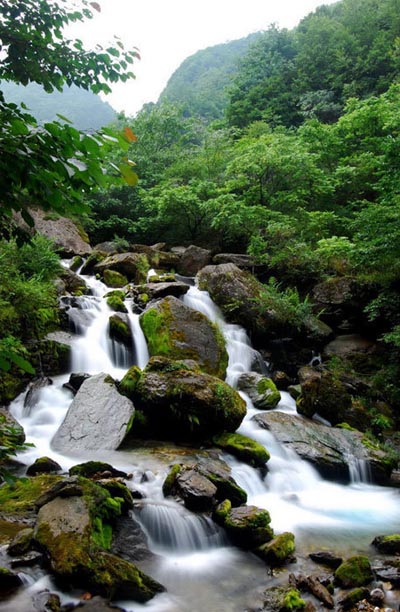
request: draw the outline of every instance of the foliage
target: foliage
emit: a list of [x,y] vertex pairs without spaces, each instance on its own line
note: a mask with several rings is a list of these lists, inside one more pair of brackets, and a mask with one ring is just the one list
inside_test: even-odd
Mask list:
[[289,287],[283,290],[279,284],[272,276],[266,286],[265,284],[258,303],[261,310],[272,310],[276,315],[277,319],[282,325],[294,328],[299,329],[312,314],[312,305],[307,298],[301,299],[297,290]]
[[[129,131],[117,137],[106,129],[96,135],[82,134],[63,119],[38,127],[36,119],[12,103],[8,103],[0,91],[0,199],[3,215],[10,215],[12,210],[19,211],[28,223],[33,224],[27,209],[33,203],[49,210],[77,213],[82,212],[82,195],[97,186],[105,186],[108,181],[103,164],[104,152],[111,142],[127,146],[133,136]],[[2,54],[0,79],[25,85],[32,82],[42,85],[47,92],[61,91],[64,84],[77,86],[98,93],[111,91],[107,82],[124,81],[133,77],[130,66],[138,55],[137,50],[125,51],[121,41],[116,40],[116,47],[99,48],[95,51],[86,51],[81,41],[65,39],[63,29],[72,23],[92,18],[92,8],[98,10],[99,5],[82,0],[80,10],[67,0],[54,1],[50,0],[17,0],[10,4],[2,4],[0,8],[0,47]],[[115,170],[130,183],[137,180],[127,159]]]

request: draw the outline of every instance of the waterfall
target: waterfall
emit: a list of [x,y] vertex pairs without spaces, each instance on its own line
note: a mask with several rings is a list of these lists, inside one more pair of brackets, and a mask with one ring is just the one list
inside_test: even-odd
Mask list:
[[[144,497],[135,501],[134,515],[143,527],[155,557],[144,570],[165,585],[168,591],[144,605],[130,601],[116,602],[129,612],[201,612],[205,610],[217,610],[221,612],[241,612],[246,609],[253,609],[254,593],[269,585],[265,565],[256,557],[229,545],[223,533],[209,518],[193,514],[172,499],[164,499],[162,485],[171,464],[197,461],[202,449],[177,448],[173,444],[155,445],[145,443],[131,450],[103,453],[96,457],[134,475],[127,485],[140,491]],[[331,549],[333,543],[338,553],[351,555],[356,551],[368,551],[370,541],[376,534],[399,531],[399,491],[367,484],[361,475],[360,465],[354,467],[353,480],[348,486],[325,481],[313,467],[277,441],[271,432],[259,427],[252,417],[257,412],[248,396],[240,392],[247,405],[247,415],[238,431],[265,446],[272,456],[265,471],[253,468],[224,453],[222,457],[231,467],[233,479],[248,492],[248,503],[267,509],[271,515],[271,524],[276,533],[289,530],[295,533],[298,550],[305,551],[319,547]],[[108,340],[108,323],[111,312],[103,296],[109,290],[100,280],[84,276],[92,295],[62,299],[67,307],[72,329],[76,334],[72,348],[72,371],[94,373],[106,371],[119,380],[132,363],[144,368],[149,358],[146,342],[140,327],[138,315],[133,314],[130,301],[126,300],[134,344],[129,357],[113,355],[113,346]],[[54,453],[48,444],[60,425],[72,400],[72,393],[61,386],[69,379],[66,375],[53,378],[53,384],[38,390],[36,403],[24,414],[24,393],[12,403],[11,412],[24,428],[28,441],[36,445],[17,457],[23,463],[29,466],[37,457],[47,455],[58,461],[64,470],[77,463],[76,459]],[[244,329],[237,325],[227,324],[208,294],[192,286],[183,298],[185,304],[202,312],[220,328],[225,338],[229,359],[226,381],[234,387],[241,372],[251,371],[256,363],[263,363],[258,352],[254,350]],[[296,414],[295,402],[288,393],[281,392],[281,400],[276,410]],[[41,577],[31,588],[40,589],[44,583],[55,590],[48,578]],[[19,593],[9,609],[31,609],[18,607]],[[63,603],[74,601],[73,596],[63,593]],[[81,461],[95,458],[92,453]]]

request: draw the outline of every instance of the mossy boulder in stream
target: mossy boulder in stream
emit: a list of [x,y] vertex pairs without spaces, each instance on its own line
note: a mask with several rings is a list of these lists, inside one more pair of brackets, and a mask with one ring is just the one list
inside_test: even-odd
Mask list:
[[128,281],[138,284],[145,282],[148,270],[150,268],[148,260],[145,254],[139,253],[128,252],[110,255],[97,263],[94,267],[94,271],[104,276],[106,270],[110,270],[115,271],[126,277]]
[[400,553],[400,534],[392,534],[388,535],[376,536],[372,542],[372,545],[376,547],[378,551],[384,554],[399,555]]
[[274,534],[270,524],[271,519],[268,511],[254,506],[244,505],[233,509],[229,501],[226,500],[216,508],[213,516],[215,521],[223,527],[236,545],[246,549],[254,549],[272,540]]
[[283,565],[293,560],[293,554],[295,550],[295,536],[290,532],[285,532],[278,535],[269,542],[264,544],[255,550],[255,553],[269,565],[274,567],[275,566]]
[[169,296],[149,305],[140,318],[140,323],[148,344],[150,356],[160,355],[172,359],[194,359],[206,373],[223,378],[225,374],[228,361],[228,357],[225,346],[225,341],[218,327],[211,322],[206,316],[185,305],[179,299]]
[[164,589],[161,585],[140,571],[135,565],[108,552],[111,545],[113,523],[122,511],[122,500],[118,497],[112,497],[109,491],[87,479],[76,477],[64,483],[64,488],[59,486],[52,493],[48,491],[39,510],[34,533],[34,541],[49,557],[51,570],[60,579],[112,599],[125,597],[145,602]]
[[[237,392],[220,379],[198,371],[186,362],[177,362],[159,357],[152,357],[146,367],[142,372],[136,368],[129,370],[119,386],[120,392],[126,392],[145,419],[147,428],[146,435],[157,439],[188,440],[197,440],[211,437],[224,431],[235,431],[245,416],[246,406],[244,401]],[[136,427],[136,417],[132,424],[131,436],[142,434]]]
[[103,275],[103,281],[108,287],[117,288],[123,287],[128,284],[128,280],[126,276],[115,270],[105,269]]
[[132,347],[133,341],[132,329],[131,328],[128,317],[122,313],[115,314],[110,316],[109,319],[109,327],[108,329],[110,338],[118,341],[129,347]]
[[373,579],[373,575],[370,563],[368,557],[362,555],[358,555],[349,558],[342,563],[336,570],[334,576],[337,584],[345,588],[351,588],[364,586],[370,583]]
[[240,460],[255,467],[264,467],[270,458],[269,452],[259,443],[252,439],[237,433],[226,433],[226,432],[213,437],[213,443],[228,453],[232,454]]
[[238,380],[238,389],[244,392],[249,396],[253,403],[255,408],[265,410],[274,409],[281,399],[281,395],[273,381],[266,376],[253,372],[246,372],[241,374]]

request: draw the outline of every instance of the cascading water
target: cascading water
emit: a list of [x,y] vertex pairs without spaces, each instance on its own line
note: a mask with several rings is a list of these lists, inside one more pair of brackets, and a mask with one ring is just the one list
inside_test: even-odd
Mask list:
[[[241,612],[249,607],[254,593],[267,587],[266,566],[257,558],[229,545],[220,529],[207,519],[192,514],[175,502],[162,496],[162,483],[172,461],[180,462],[182,451],[171,446],[166,453],[153,450],[118,451],[95,456],[135,475],[127,484],[140,490],[145,498],[138,502],[134,513],[148,537],[150,548],[157,556],[144,570],[165,585],[168,591],[143,606],[134,602],[117,602],[129,612],[178,612],[216,610],[223,612]],[[290,530],[295,533],[297,541],[304,545],[327,547],[333,539],[336,550],[346,552],[365,550],[373,535],[399,530],[399,500],[397,491],[375,486],[358,481],[346,486],[324,481],[311,466],[278,443],[271,433],[259,427],[251,418],[257,412],[247,396],[242,394],[248,406],[247,416],[238,431],[264,444],[271,454],[267,475],[226,455],[222,457],[231,465],[233,478],[248,492],[248,503],[269,509],[275,532]],[[84,277],[93,295],[69,299],[70,317],[74,329],[78,334],[72,345],[72,371],[94,373],[105,371],[119,380],[133,361],[142,369],[148,361],[147,346],[136,315],[132,313],[128,302],[128,318],[133,332],[134,348],[121,366],[121,357],[113,357],[108,340],[108,322],[111,312],[102,296],[109,290],[93,277]],[[55,377],[53,383],[38,392],[38,401],[24,413],[24,396],[13,402],[12,412],[24,427],[28,440],[36,445],[18,458],[28,465],[38,456],[50,455],[67,470],[77,459],[63,456],[52,452],[50,441],[62,421],[72,399],[72,394],[61,386],[69,376]],[[200,311],[220,326],[226,340],[229,358],[227,382],[234,386],[242,372],[251,370],[255,362],[260,363],[260,355],[252,348],[245,331],[240,326],[227,324],[207,293],[191,287],[183,300],[187,305]],[[283,393],[277,410],[296,413],[294,401],[287,393]],[[42,577],[33,588],[54,587],[47,577]],[[64,595],[63,601],[72,601],[71,597]],[[31,608],[14,607],[22,612]],[[94,459],[92,453],[85,459]]]

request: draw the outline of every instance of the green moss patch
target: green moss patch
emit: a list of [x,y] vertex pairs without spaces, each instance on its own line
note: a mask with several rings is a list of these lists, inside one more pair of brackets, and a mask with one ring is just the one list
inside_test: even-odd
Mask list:
[[247,437],[237,433],[224,433],[217,436],[214,436],[212,440],[215,445],[227,452],[230,453],[242,461],[256,467],[264,467],[270,458],[269,452],[259,443]]

